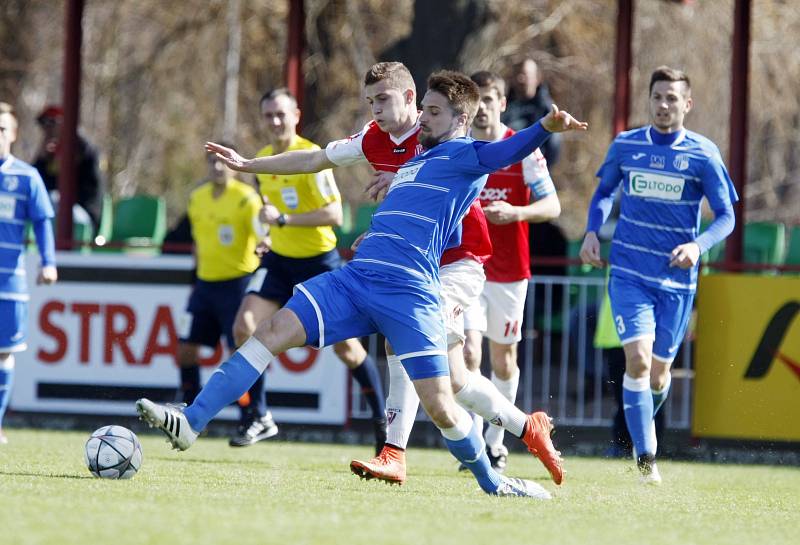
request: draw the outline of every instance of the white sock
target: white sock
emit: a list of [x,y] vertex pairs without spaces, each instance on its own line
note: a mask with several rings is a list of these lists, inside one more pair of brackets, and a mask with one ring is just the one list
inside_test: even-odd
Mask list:
[[391,445],[405,449],[419,408],[419,398],[413,385],[402,364],[396,355],[388,355],[387,359],[389,375],[389,388],[386,402],[387,424],[387,443]]
[[[513,376],[508,380],[500,380],[493,372],[491,381],[499,392],[513,405],[515,403],[519,380],[519,372],[517,369]],[[503,428],[490,423],[485,435],[486,442],[489,447],[498,448],[503,445],[504,433]],[[520,431],[519,436],[522,435],[520,426]]]
[[459,441],[467,437],[470,433],[473,427],[473,423],[467,412],[461,406],[456,406],[456,414],[457,418],[456,425],[450,428],[439,428],[441,433],[444,438],[453,441]]
[[509,401],[497,388],[493,383],[479,373],[468,372],[467,377],[467,383],[455,396],[458,403],[465,408],[484,418],[491,424],[499,425],[502,429],[506,429],[516,436],[521,437],[527,419],[526,415]]
[[254,337],[250,337],[237,351],[252,367],[261,373],[264,372],[274,356],[264,344]]

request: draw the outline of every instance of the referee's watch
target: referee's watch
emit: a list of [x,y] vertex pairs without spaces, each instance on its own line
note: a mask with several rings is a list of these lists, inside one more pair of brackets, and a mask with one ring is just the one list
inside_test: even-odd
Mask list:
[[286,215],[282,213],[277,217],[276,222],[279,227],[283,227],[286,223]]

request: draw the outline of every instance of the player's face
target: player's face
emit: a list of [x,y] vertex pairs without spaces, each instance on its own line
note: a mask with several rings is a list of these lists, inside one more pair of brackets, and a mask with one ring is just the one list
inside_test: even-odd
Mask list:
[[266,100],[261,103],[261,112],[270,141],[287,141],[292,139],[296,133],[296,128],[300,118],[300,111],[291,98],[285,95],[281,95],[271,100]]
[[230,176],[230,172],[222,161],[218,159],[215,155],[209,154],[207,157],[207,176],[209,180],[218,183],[224,183]]
[[17,137],[17,124],[14,117],[10,114],[4,113],[0,115],[0,157],[7,157],[10,153],[11,146]]
[[451,107],[445,96],[437,92],[428,90],[422,101],[423,110],[419,120],[421,129],[417,139],[423,147],[429,149],[444,141],[466,134],[466,114],[456,114]]
[[407,120],[409,107],[414,95],[413,90],[394,88],[386,79],[365,87],[365,97],[370,107],[372,116],[380,129],[385,132],[392,134],[400,131]]
[[495,88],[491,87],[480,87],[480,99],[477,112],[472,124],[474,128],[483,130],[500,125],[500,118],[501,114],[506,108],[506,101],[505,97],[501,97]]
[[684,82],[657,81],[653,84],[649,101],[651,118],[653,126],[662,133],[674,132],[683,128],[684,117],[690,110],[692,106],[692,100]]

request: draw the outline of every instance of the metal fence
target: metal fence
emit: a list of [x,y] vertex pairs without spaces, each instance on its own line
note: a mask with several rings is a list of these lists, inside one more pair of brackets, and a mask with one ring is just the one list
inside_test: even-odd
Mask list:
[[[610,425],[617,408],[607,364],[609,352],[594,347],[594,334],[598,311],[605,293],[605,278],[589,276],[537,276],[530,281],[523,325],[523,337],[518,346],[520,373],[520,382],[516,404],[526,412],[545,410],[562,425],[602,427]],[[666,427],[686,430],[690,424],[692,378],[692,343],[687,339],[673,365],[671,392],[664,407]],[[352,416],[356,418],[368,418],[370,413],[358,389],[353,387]],[[382,337],[372,335],[368,342],[368,351],[376,361],[383,361]],[[488,350],[484,350],[483,371],[488,375]],[[421,410],[418,418],[427,418]]]

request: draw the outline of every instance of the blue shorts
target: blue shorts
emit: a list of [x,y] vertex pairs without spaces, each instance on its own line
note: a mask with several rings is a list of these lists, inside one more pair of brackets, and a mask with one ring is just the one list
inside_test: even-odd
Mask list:
[[694,294],[682,294],[649,287],[638,282],[617,276],[610,275],[608,290],[614,321],[621,341],[623,345],[636,340],[646,338],[653,339],[653,357],[668,363],[673,361],[683,340],[692,310]]
[[338,269],[343,265],[338,250],[334,249],[321,255],[307,258],[292,258],[269,252],[263,256],[260,267],[254,274],[251,282],[247,289],[247,293],[253,293],[265,299],[275,301],[283,307],[292,295],[294,286],[321,274]]
[[394,277],[350,264],[342,268],[316,277],[297,286],[295,293],[285,307],[292,310],[299,318],[306,332],[306,343],[320,348],[349,338],[358,337],[380,332],[386,337],[412,380],[450,375],[447,357],[446,333],[437,288],[413,281],[406,277]]
[[27,314],[28,302],[22,301],[0,299],[0,353],[7,352],[17,352],[24,351],[27,347],[26,343],[27,323]]
[[228,346],[232,351],[236,346],[233,335],[233,326],[239,306],[252,275],[246,275],[239,278],[223,281],[197,281],[190,296],[186,310],[190,317],[191,323],[182,334],[180,340],[184,342],[212,347],[216,347],[221,335],[225,337]]

